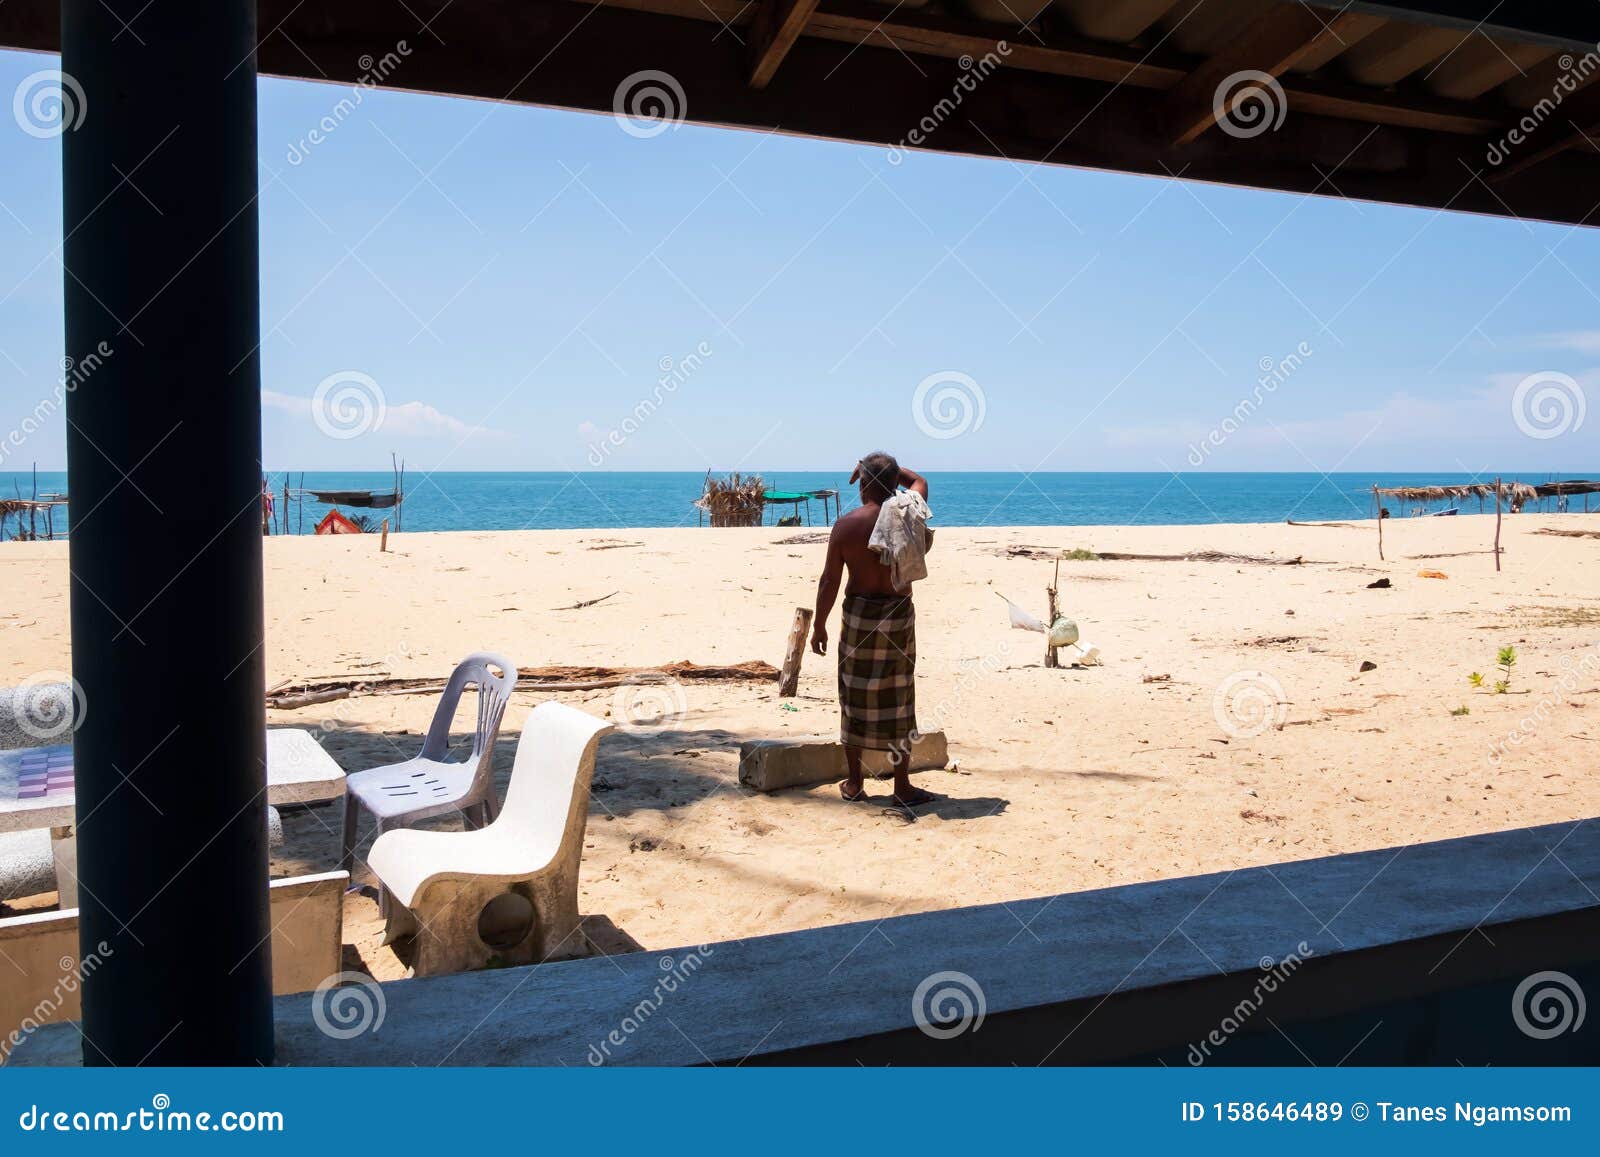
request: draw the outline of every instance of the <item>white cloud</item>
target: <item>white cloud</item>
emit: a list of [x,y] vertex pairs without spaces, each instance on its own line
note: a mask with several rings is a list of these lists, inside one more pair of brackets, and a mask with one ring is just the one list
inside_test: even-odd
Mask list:
[[283,394],[264,387],[261,392],[261,402],[264,407],[282,410],[289,413],[301,415],[309,415],[311,410],[311,399]]
[[1588,355],[1600,354],[1600,330],[1580,330],[1578,331],[1567,331],[1541,335],[1535,341],[1535,348],[1570,351]]
[[460,438],[475,435],[503,436],[501,432],[470,424],[440,411],[426,403],[414,401],[388,407],[383,422],[383,429],[395,431],[403,436],[425,436],[444,432]]
[[[401,437],[426,437],[444,434],[460,439],[475,436],[505,437],[505,433],[465,422],[420,400],[386,407],[377,430]],[[308,397],[284,394],[264,387],[261,393],[262,406],[308,418],[312,418],[312,400]]]
[[[1210,468],[1259,469],[1264,461],[1294,469],[1333,469],[1351,453],[1364,452],[1357,460],[1376,458],[1402,465],[1422,452],[1429,461],[1451,461],[1456,455],[1488,457],[1514,468],[1528,462],[1534,446],[1517,426],[1513,400],[1517,387],[1532,370],[1491,374],[1480,384],[1444,397],[1426,398],[1401,390],[1370,406],[1308,418],[1303,403],[1292,419],[1284,412],[1289,408],[1272,396],[1237,417],[1231,406],[1219,403],[1215,413],[1157,425],[1109,427],[1104,432],[1107,444],[1120,448],[1153,450],[1171,465],[1181,469],[1192,447],[1200,447],[1201,456]],[[1574,374],[1575,382],[1591,405],[1600,406],[1600,368]],[[1582,452],[1595,441],[1587,423],[1566,436],[1559,448]],[[1215,429],[1222,436],[1222,444],[1206,447],[1206,440]]]

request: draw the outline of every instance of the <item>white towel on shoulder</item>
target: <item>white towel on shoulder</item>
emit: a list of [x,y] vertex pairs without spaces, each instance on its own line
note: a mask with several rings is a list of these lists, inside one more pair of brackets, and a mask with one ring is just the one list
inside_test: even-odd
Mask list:
[[891,570],[891,579],[896,589],[902,592],[909,591],[913,582],[927,577],[926,552],[931,548],[934,531],[927,524],[932,513],[925,499],[917,491],[907,490],[898,493],[882,504],[879,515],[869,540],[869,546]]

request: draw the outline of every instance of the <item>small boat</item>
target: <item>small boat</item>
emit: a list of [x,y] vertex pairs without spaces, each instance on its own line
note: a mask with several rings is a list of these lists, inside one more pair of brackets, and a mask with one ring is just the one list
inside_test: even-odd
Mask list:
[[377,492],[362,490],[315,491],[310,491],[313,498],[320,503],[331,505],[343,505],[355,507],[386,509],[395,506],[397,502],[397,494],[393,492]]
[[362,528],[336,509],[329,511],[314,529],[314,534],[319,536],[326,535],[359,534],[363,533]]
[[1459,507],[1453,507],[1431,513],[1433,517],[1456,516],[1459,512]]

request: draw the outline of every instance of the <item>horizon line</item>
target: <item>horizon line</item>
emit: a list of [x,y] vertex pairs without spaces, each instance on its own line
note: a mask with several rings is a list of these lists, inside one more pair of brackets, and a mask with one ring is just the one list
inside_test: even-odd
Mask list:
[[[928,474],[992,474],[1022,476],[1057,475],[1273,475],[1318,475],[1331,478],[1380,474],[1433,474],[1490,477],[1486,471],[1418,467],[1323,471],[1316,468],[1293,470],[1263,468],[1241,469],[1138,470],[1134,469],[1032,469],[973,467],[928,467]],[[720,474],[839,473],[848,476],[845,467],[786,466],[752,470],[720,470],[716,468],[643,466],[630,468],[592,468],[505,466],[474,468],[410,468],[413,472],[426,475],[447,474],[548,474],[571,475],[686,474]],[[392,466],[315,466],[263,469],[263,474],[280,475],[300,473],[347,474],[394,474]],[[1544,467],[1534,470],[1500,470],[1501,478],[1540,474],[1600,478],[1600,467],[1591,472]],[[12,469],[0,467],[0,475],[26,476],[33,472],[52,474],[68,473],[66,465],[31,466]]]

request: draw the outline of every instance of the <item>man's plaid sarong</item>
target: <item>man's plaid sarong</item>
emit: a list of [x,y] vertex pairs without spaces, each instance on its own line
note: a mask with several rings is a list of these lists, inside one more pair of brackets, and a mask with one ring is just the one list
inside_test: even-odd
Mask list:
[[837,654],[842,743],[872,750],[907,750],[916,727],[914,703],[915,617],[911,598],[899,595],[877,596],[847,595],[842,607],[842,633]]

